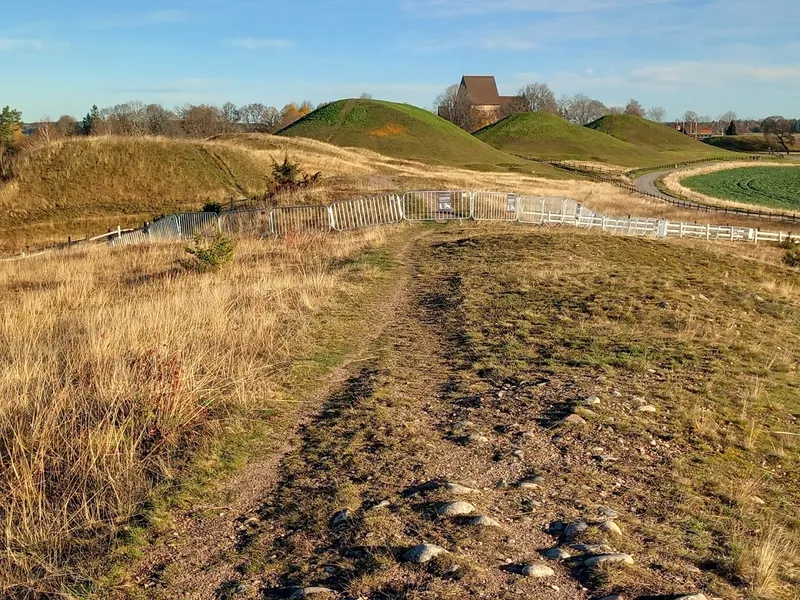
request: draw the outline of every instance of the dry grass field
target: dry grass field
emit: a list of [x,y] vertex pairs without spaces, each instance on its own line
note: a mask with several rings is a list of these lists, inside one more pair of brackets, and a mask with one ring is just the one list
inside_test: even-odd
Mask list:
[[143,503],[162,483],[180,479],[188,467],[213,471],[213,464],[225,461],[216,442],[240,435],[282,410],[282,392],[292,360],[315,345],[309,330],[322,313],[357,298],[377,275],[369,254],[384,243],[384,233],[377,231],[345,236],[240,242],[235,261],[225,272],[206,274],[187,273],[175,264],[184,253],[181,245],[162,245],[113,251],[102,249],[0,265],[0,398],[0,519],[4,528],[0,558],[0,597],[44,597],[98,578],[93,563],[142,509]]

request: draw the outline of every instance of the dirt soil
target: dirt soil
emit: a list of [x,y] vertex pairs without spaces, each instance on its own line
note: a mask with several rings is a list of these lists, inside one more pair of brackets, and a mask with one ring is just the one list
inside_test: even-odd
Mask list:
[[[677,282],[674,289],[659,279],[664,245],[639,240],[502,228],[454,227],[421,229],[398,256],[391,293],[365,313],[359,349],[303,402],[296,428],[284,434],[269,456],[252,462],[220,487],[217,497],[180,515],[174,533],[157,538],[138,563],[132,585],[115,591],[119,597],[170,599],[248,598],[455,599],[582,599],[621,593],[624,598],[675,598],[704,591],[711,597],[737,598],[736,577],[712,559],[726,545],[707,531],[677,531],[699,507],[723,517],[684,477],[704,465],[682,462],[698,451],[678,399],[665,390],[672,385],[697,398],[721,348],[686,350],[687,340],[644,336],[641,327],[666,311],[680,311],[677,302],[698,303],[693,318],[704,319],[703,287],[692,295]],[[426,564],[404,561],[407,550],[425,542],[448,551]],[[585,566],[587,558],[610,553],[631,555],[634,565]],[[610,338],[601,341],[580,319],[602,310]],[[692,260],[708,265],[711,254],[672,245],[673,261]],[[725,453],[730,434],[710,434],[701,449],[710,454]],[[457,500],[471,504],[461,516],[441,516],[442,507]],[[781,407],[775,427],[795,432],[794,416]],[[766,301],[795,312],[794,302],[762,290]],[[773,598],[791,598],[791,578],[771,589]],[[524,576],[522,568],[539,565],[553,570],[544,577]],[[567,553],[562,560],[548,560],[542,553],[558,547]],[[566,320],[577,335],[554,342]],[[567,536],[562,526],[581,521],[586,529]],[[627,265],[639,279],[616,280]],[[479,514],[491,518],[490,527],[472,524]],[[606,296],[579,288],[588,281]],[[605,252],[608,269],[592,263]],[[779,480],[793,463],[784,456]]]

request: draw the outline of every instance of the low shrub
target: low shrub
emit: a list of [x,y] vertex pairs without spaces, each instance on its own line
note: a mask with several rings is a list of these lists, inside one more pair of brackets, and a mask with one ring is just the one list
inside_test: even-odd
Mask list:
[[195,236],[193,244],[185,249],[191,258],[179,260],[179,264],[186,270],[204,273],[211,271],[217,271],[231,261],[235,252],[235,241],[219,233],[213,240],[206,240],[199,233]]

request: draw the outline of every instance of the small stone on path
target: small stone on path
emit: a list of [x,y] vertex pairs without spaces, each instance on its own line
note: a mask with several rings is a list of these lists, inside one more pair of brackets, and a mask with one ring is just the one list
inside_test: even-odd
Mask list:
[[547,550],[543,553],[546,558],[553,560],[565,560],[570,558],[571,556],[568,552],[560,548],[556,547]]
[[481,515],[476,517],[469,522],[469,525],[473,526],[486,527],[501,527],[500,523],[494,519],[487,516]]
[[331,594],[335,592],[331,589],[323,587],[308,587],[306,588],[299,589],[293,593],[290,597],[290,599],[299,599],[306,598],[318,594]]
[[576,413],[572,413],[563,420],[564,423],[570,425],[586,425],[586,420]]
[[529,565],[524,565],[519,571],[520,574],[527,577],[536,578],[540,578],[551,577],[555,575],[555,573],[552,568],[542,564],[533,564]]
[[620,527],[613,521],[609,520],[610,521],[606,521],[600,525],[600,528],[610,533],[620,536],[622,535],[622,531]]
[[449,492],[455,495],[467,495],[477,493],[477,490],[459,484],[447,482],[449,483],[445,483],[443,487]]
[[403,561],[421,564],[427,563],[439,555],[447,553],[447,550],[441,547],[431,544],[420,544],[407,551],[403,556]]
[[644,406],[640,406],[637,410],[638,412],[647,413],[655,413],[657,412],[657,408],[655,406],[651,405],[642,405]]
[[438,514],[443,517],[454,517],[472,514],[476,509],[472,504],[462,501],[456,501],[454,502],[450,502],[445,504],[438,509]]
[[634,564],[634,560],[630,555],[621,553],[614,553],[610,554],[604,554],[588,558],[583,562],[584,566],[591,567],[603,564],[614,564],[612,563],[630,565]]
[[597,396],[591,396],[585,399],[580,403],[586,406],[593,406],[601,404],[601,399]]
[[569,524],[564,530],[564,537],[568,538],[572,538],[584,532],[588,529],[588,523],[580,521]]
[[600,515],[613,519],[619,517],[619,513],[612,509],[605,506],[599,506],[597,510]]

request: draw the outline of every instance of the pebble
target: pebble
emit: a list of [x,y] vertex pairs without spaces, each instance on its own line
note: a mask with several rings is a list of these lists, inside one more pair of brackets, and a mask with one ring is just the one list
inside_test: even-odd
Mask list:
[[407,551],[403,556],[403,561],[420,564],[427,563],[439,555],[447,553],[447,550],[441,547],[431,544],[421,544]]
[[593,406],[601,404],[601,399],[597,396],[590,396],[592,397],[585,398],[582,402],[583,405],[588,406]]
[[473,526],[488,527],[501,527],[500,523],[494,519],[487,516],[481,515],[476,517],[469,522],[469,525]]
[[445,483],[443,487],[452,494],[457,495],[467,495],[477,493],[477,490],[459,484],[453,483]]
[[571,556],[568,552],[558,547],[555,547],[547,550],[543,553],[546,558],[553,560],[565,560],[570,558]]
[[521,489],[539,489],[540,487],[537,483],[532,480],[523,480],[518,483],[518,487]]
[[331,520],[331,526],[334,527],[340,526],[350,519],[351,513],[349,509],[344,509],[334,514]]
[[525,455],[524,456],[524,451],[517,449],[512,452],[513,455],[517,458],[521,460],[523,460]]
[[761,505],[765,505],[766,503],[764,500],[757,496],[751,496],[750,500],[755,503]]
[[647,413],[655,413],[657,412],[657,408],[655,406],[651,405],[644,405],[637,408],[638,412]]
[[588,523],[580,521],[569,524],[564,530],[564,537],[568,538],[572,538],[584,532],[588,529]]
[[608,546],[604,544],[571,544],[570,548],[586,554],[598,555],[601,554],[610,554],[614,551]]
[[623,396],[623,394],[617,390],[614,390],[612,393],[613,396],[618,398]]
[[438,514],[443,517],[452,517],[468,515],[476,511],[475,507],[470,503],[462,501],[457,501],[451,502],[445,504],[438,509]]
[[325,593],[330,594],[334,593],[332,589],[327,588],[323,587],[309,587],[305,588],[299,589],[293,593],[290,597],[290,599],[299,599],[306,598],[313,595]]
[[614,521],[608,520],[601,524],[600,528],[610,533],[620,536],[622,535],[622,530]]
[[570,425],[585,425],[586,421],[579,414],[573,413],[566,417],[563,422]]
[[588,558],[583,562],[584,566],[591,567],[603,564],[618,563],[629,565],[634,564],[634,560],[630,555],[621,553],[613,553],[611,554],[604,554]]
[[618,458],[611,455],[603,454],[599,454],[594,456],[595,459],[602,463],[611,462],[615,462],[619,460]]
[[605,506],[599,506],[597,510],[600,515],[613,519],[619,517],[619,513],[612,509]]
[[519,571],[520,574],[527,577],[540,578],[550,577],[555,575],[553,569],[545,565],[539,564],[532,564],[530,565],[524,565]]
[[466,438],[468,443],[473,444],[484,444],[489,442],[489,438],[483,435],[477,434],[471,434]]
[[388,507],[391,505],[390,501],[386,499],[381,501],[377,504],[371,507],[369,510],[377,510]]

